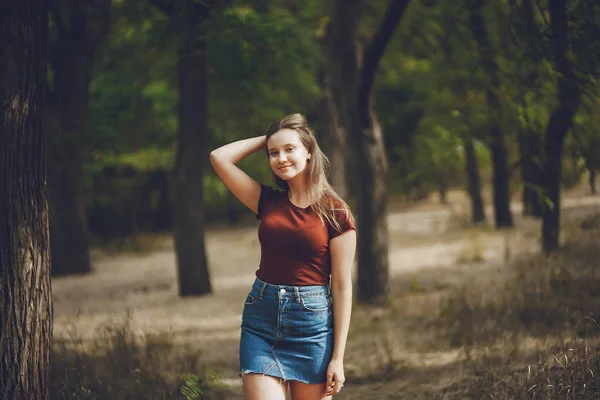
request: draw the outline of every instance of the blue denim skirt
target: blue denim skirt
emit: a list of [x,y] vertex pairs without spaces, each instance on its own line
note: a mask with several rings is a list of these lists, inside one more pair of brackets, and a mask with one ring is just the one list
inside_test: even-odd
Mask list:
[[256,279],[251,290],[246,299],[242,317],[240,348],[240,375],[255,373],[276,377],[281,379],[313,384],[325,383],[327,369],[333,353],[333,322],[331,297],[327,286],[296,286],[272,285]]

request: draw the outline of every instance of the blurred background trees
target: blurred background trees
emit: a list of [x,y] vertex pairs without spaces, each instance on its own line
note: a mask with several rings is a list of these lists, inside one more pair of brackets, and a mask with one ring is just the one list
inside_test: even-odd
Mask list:
[[[179,268],[179,294],[193,295],[211,292],[209,266],[204,249],[204,229],[215,224],[253,224],[253,217],[222,185],[205,163],[209,150],[229,141],[262,134],[270,123],[293,111],[306,113],[332,163],[332,182],[351,204],[359,224],[359,300],[385,303],[387,274],[387,205],[418,201],[435,194],[445,204],[449,189],[465,189],[471,201],[471,222],[485,222],[485,199],[493,209],[493,222],[497,229],[513,225],[511,203],[522,203],[524,215],[543,219],[543,248],[549,252],[558,247],[560,188],[578,183],[586,173],[591,193],[596,191],[595,177],[600,165],[600,138],[597,128],[598,101],[599,7],[594,1],[466,0],[399,1],[231,0],[224,2],[196,2],[107,0],[88,3],[57,1],[50,11],[48,131],[50,221],[54,275],[90,272],[89,245],[128,240],[143,232],[173,232]],[[271,184],[271,173],[262,153],[243,161],[242,167],[258,180]]]

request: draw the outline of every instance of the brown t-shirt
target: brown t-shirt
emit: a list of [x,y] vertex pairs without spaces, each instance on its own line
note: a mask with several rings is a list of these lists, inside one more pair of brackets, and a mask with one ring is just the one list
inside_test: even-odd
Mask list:
[[[259,201],[257,218],[261,220],[258,230],[258,235],[261,246],[261,262],[256,274],[259,279],[270,284],[298,286],[313,285],[329,285],[331,270],[331,259],[329,247],[329,241],[350,229],[355,229],[354,221],[350,212],[336,211],[336,220],[340,225],[341,231],[336,230],[325,218],[323,223],[311,207],[301,208],[294,205],[289,199],[287,191],[281,191],[265,185],[261,185],[261,193]],[[341,204],[334,203],[335,208],[341,208]]]

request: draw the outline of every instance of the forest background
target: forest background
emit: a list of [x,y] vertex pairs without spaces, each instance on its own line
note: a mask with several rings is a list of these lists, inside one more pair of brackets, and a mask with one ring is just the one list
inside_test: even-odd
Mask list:
[[[435,323],[420,315],[418,326],[440,332],[451,348],[465,350],[459,361],[479,363],[501,333],[517,331],[553,340],[536,351],[566,344],[555,338],[569,331],[588,338],[588,321],[595,321],[595,290],[588,286],[599,277],[582,260],[582,271],[571,269],[579,263],[569,249],[594,261],[598,253],[597,236],[596,175],[600,167],[600,135],[598,128],[600,53],[600,6],[591,0],[331,1],[303,0],[149,1],[99,0],[92,2],[57,0],[48,6],[46,120],[48,213],[52,271],[60,299],[68,299],[69,278],[98,275],[94,253],[108,257],[157,251],[167,236],[174,259],[173,289],[179,297],[216,296],[206,235],[212,232],[242,232],[257,225],[254,217],[228,192],[208,166],[208,152],[226,142],[263,134],[271,123],[294,111],[306,114],[332,164],[331,181],[355,212],[360,233],[356,266],[357,337],[368,332],[369,310],[395,318],[406,293],[436,299]],[[416,207],[444,210],[444,238],[459,230],[461,234],[502,236],[502,265],[510,264],[517,250],[509,244],[527,237],[525,252],[539,253],[528,273],[544,282],[531,303],[529,287],[519,286],[518,306],[504,298],[510,283],[491,304],[469,298],[462,286],[449,296],[438,280],[425,289],[419,278],[395,283],[391,276],[401,219],[390,217]],[[181,372],[144,370],[136,351],[143,351],[128,323],[110,330],[110,355],[129,354],[127,374],[110,370],[112,382],[139,370],[145,378],[103,388],[81,370],[92,353],[87,347],[74,359],[59,352],[55,359],[67,369],[53,368],[53,392],[61,398],[114,398],[147,394],[142,382],[167,396],[233,396],[215,374],[198,372],[201,356]],[[515,378],[502,367],[510,357],[495,356],[500,360],[485,370],[500,369],[507,375],[493,373],[440,386],[424,396],[465,396],[526,387],[529,378]],[[589,357],[585,343],[578,369],[550,390],[598,387],[596,374],[599,358]],[[394,346],[384,339],[385,360],[366,375],[354,371],[355,382],[397,380],[408,368],[392,356]],[[260,182],[272,183],[272,173],[262,153],[243,161],[241,166]],[[469,252],[452,257],[453,264],[487,264],[485,254],[472,239]],[[561,310],[558,322],[548,322],[552,313],[546,299],[575,295]],[[569,194],[578,211],[570,218],[561,217],[561,194]],[[85,340],[65,340],[61,333],[54,347],[66,349]],[[543,381],[552,370],[540,363],[535,380]],[[586,228],[581,232],[561,229],[561,223]],[[174,346],[173,341],[153,338],[159,345]],[[400,328],[387,326],[381,328],[384,336]],[[387,398],[404,398],[394,389]],[[516,274],[521,285],[530,279]],[[228,252],[240,245],[233,240]]]

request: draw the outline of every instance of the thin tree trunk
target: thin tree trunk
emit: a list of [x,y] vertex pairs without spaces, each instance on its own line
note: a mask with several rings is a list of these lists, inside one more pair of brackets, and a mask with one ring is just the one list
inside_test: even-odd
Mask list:
[[485,216],[483,202],[481,195],[481,180],[480,180],[478,163],[472,138],[464,138],[463,142],[465,150],[465,161],[468,189],[469,196],[471,200],[471,210],[472,222],[475,224],[485,221]]
[[523,215],[541,218],[542,212],[540,190],[540,161],[542,148],[541,139],[541,133],[534,131],[528,117],[528,106],[527,95],[533,91],[539,97],[538,83],[541,54],[540,49],[539,36],[535,24],[535,12],[532,0],[522,0],[520,7],[516,8],[519,18],[514,20],[517,24],[517,28],[524,32],[524,39],[519,43],[524,49],[524,55],[529,61],[521,64],[522,74],[522,81],[521,102],[524,108],[525,128],[518,135],[518,144],[521,161],[520,168],[523,185],[522,193]]
[[[471,219],[474,224],[485,222],[485,214],[483,200],[481,194],[481,182],[478,162],[473,142],[473,136],[463,136],[462,139],[465,151],[465,170],[467,177],[467,189],[471,204]],[[457,68],[456,60],[452,52],[452,48],[450,38],[454,24],[454,19],[446,18],[443,24],[443,34],[439,35],[438,38],[442,52],[447,63],[452,68]],[[458,77],[450,83],[451,90],[460,98],[465,99],[468,97],[465,89],[467,85],[463,80]],[[462,111],[462,119],[465,126],[471,126],[469,119],[468,106],[465,106]]]
[[95,52],[108,33],[110,8],[110,0],[100,0],[91,5],[81,2],[72,2],[60,12],[55,4],[52,13],[58,38],[57,44],[51,58],[51,64],[54,74],[54,89],[50,96],[48,134],[48,199],[50,207],[50,235],[53,257],[52,275],[84,273],[91,271],[89,255],[89,244],[83,180],[84,142],[83,138],[89,105],[89,87],[92,79],[93,59]]
[[192,33],[182,48],[178,68],[178,81],[180,94],[179,103],[179,125],[177,156],[174,179],[175,193],[174,237],[178,269],[179,295],[184,296],[200,295],[212,292],[205,246],[204,229],[205,217],[204,213],[203,186],[204,165],[207,158],[207,71],[206,44],[199,34]]
[[541,217],[542,211],[540,194],[540,169],[539,160],[541,152],[541,144],[539,136],[533,132],[519,132],[518,137],[519,152],[521,159],[520,166],[521,176],[523,183],[522,197],[523,207],[523,214],[527,216]]
[[568,24],[565,0],[549,0],[550,28],[552,35],[550,44],[554,57],[554,66],[559,73],[557,98],[558,104],[550,116],[546,132],[546,139],[544,144],[542,176],[542,182],[548,198],[543,204],[542,223],[542,248],[545,253],[549,253],[559,248],[560,216],[561,161],[564,140],[572,124],[581,99],[581,94],[572,65],[567,56],[568,42]]
[[0,112],[0,364],[0,399],[31,400],[49,399],[50,353],[52,337],[52,304],[50,278],[50,252],[48,226],[48,210],[45,181],[45,136],[44,125],[47,46],[48,34],[48,12],[46,0],[0,0]]
[[497,94],[500,85],[498,77],[498,70],[493,50],[481,12],[486,0],[468,0],[470,16],[469,21],[472,34],[476,42],[482,65],[489,77],[490,81],[486,88],[486,98],[492,119],[492,124],[490,130],[490,147],[493,170],[492,177],[495,224],[497,228],[514,226],[510,209],[509,171],[508,162],[508,152],[503,132],[500,125],[501,103]]
[[589,181],[590,191],[592,195],[595,195],[597,193],[596,186],[596,170],[593,168],[592,167],[589,171]]

